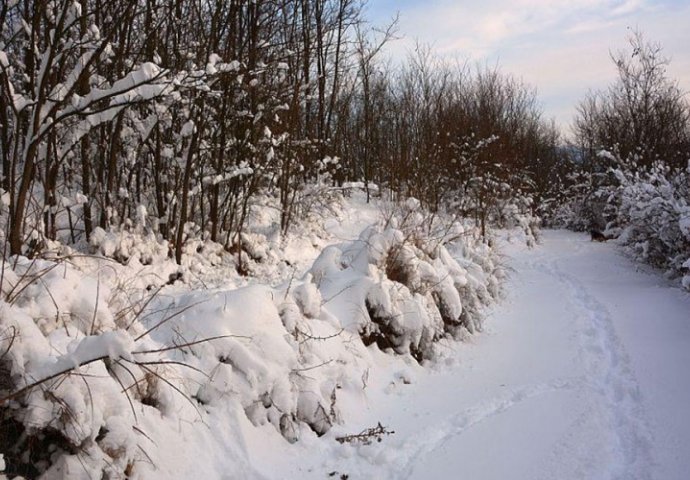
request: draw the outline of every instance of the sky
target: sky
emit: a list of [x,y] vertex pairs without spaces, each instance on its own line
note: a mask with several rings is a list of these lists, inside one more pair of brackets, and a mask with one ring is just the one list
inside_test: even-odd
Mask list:
[[615,69],[609,53],[625,49],[632,29],[640,29],[647,39],[662,44],[664,55],[672,59],[668,69],[669,76],[677,81],[683,91],[690,92],[690,0],[474,0],[368,0],[367,17],[374,25],[384,25],[399,12],[398,39],[387,47],[387,52],[395,59],[403,59],[417,41],[431,45],[440,56],[499,66],[502,71],[513,75],[536,87],[545,117],[554,118],[564,135],[569,133],[578,102],[591,90],[604,89],[615,80]]

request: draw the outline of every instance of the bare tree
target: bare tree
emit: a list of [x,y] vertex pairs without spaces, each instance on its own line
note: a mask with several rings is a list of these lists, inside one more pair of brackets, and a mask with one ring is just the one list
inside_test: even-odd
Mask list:
[[684,94],[675,82],[667,77],[667,67],[670,60],[663,55],[661,45],[646,40],[642,32],[634,30],[628,40],[631,49],[610,55],[617,70],[618,80],[606,90],[589,93],[578,107],[578,115],[574,124],[577,141],[589,161],[596,161],[595,155],[598,150],[607,149],[616,153],[622,160],[639,165],[648,166],[659,159],[675,167],[683,167],[687,161],[687,152],[690,147],[690,108]]

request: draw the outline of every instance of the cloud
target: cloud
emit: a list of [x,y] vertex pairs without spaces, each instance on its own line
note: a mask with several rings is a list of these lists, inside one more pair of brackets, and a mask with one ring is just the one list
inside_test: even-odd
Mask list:
[[554,117],[566,131],[577,103],[589,89],[603,89],[614,79],[615,71],[610,61],[609,52],[626,47],[626,37],[632,28],[640,28],[649,39],[660,42],[667,54],[674,58],[668,72],[685,90],[690,91],[690,29],[690,4],[682,0],[578,0],[486,0],[482,2],[450,0],[409,0],[398,2],[375,0],[380,6],[375,13],[380,18],[390,17],[398,7],[400,11],[400,33],[407,36],[389,49],[393,56],[402,57],[405,51],[412,48],[416,40],[431,44],[440,55],[465,58],[492,63],[498,61],[504,71],[512,73],[537,87],[543,102],[546,115]]

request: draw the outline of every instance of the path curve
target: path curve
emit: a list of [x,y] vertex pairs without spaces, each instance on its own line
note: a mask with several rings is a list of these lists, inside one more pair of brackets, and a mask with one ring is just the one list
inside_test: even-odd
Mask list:
[[352,432],[380,422],[396,432],[379,443],[358,447],[337,445],[300,458],[300,474],[307,478],[328,478],[327,473],[354,479],[428,479],[432,478],[531,479],[686,479],[690,467],[690,296],[655,272],[649,272],[622,255],[616,244],[590,242],[587,235],[560,231],[546,231],[543,244],[532,250],[518,245],[507,245],[510,266],[515,270],[507,284],[508,297],[491,312],[485,332],[454,348],[452,365],[441,365],[431,375],[424,374],[411,384],[365,392],[368,408],[356,405],[344,415]]

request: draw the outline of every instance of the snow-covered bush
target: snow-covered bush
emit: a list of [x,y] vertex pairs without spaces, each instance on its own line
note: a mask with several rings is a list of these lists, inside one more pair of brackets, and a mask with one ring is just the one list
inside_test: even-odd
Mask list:
[[607,222],[605,217],[609,209],[609,198],[618,181],[612,171],[621,165],[620,161],[608,151],[603,150],[597,155],[600,163],[595,171],[586,170],[581,168],[567,174],[565,187],[552,192],[550,197],[543,200],[538,209],[544,225],[553,228],[564,228],[576,231],[587,231],[592,229],[603,230]]
[[107,257],[112,258],[124,264],[135,258],[143,265],[158,263],[168,257],[169,249],[167,242],[160,241],[152,231],[146,232],[136,230],[132,231],[124,229],[112,228],[109,232],[97,226],[92,233],[89,244],[94,252]]
[[[0,304],[0,424],[3,432],[0,447],[9,474],[48,478],[96,477],[143,478],[154,469],[163,468],[171,445],[170,433],[186,424],[195,433],[195,423],[224,422],[233,430],[241,424],[274,430],[291,443],[307,435],[322,435],[344,420],[340,407],[341,394],[360,395],[370,372],[382,361],[418,365],[436,357],[438,340],[463,337],[482,329],[482,307],[498,295],[503,274],[496,252],[482,240],[476,227],[429,216],[411,199],[377,223],[363,230],[357,239],[326,247],[300,278],[278,269],[287,254],[267,249],[265,234],[248,233],[244,239],[257,267],[268,269],[260,275],[287,279],[278,285],[240,283],[231,255],[217,242],[188,240],[182,267],[161,252],[150,256],[151,265],[142,264],[160,245],[139,231],[113,232],[95,230],[92,247],[121,261],[63,250],[51,260],[18,257],[4,265]],[[182,282],[169,282],[170,274],[182,273]],[[235,277],[221,279],[222,271]],[[243,436],[241,429],[230,434]],[[392,352],[403,358],[385,356]]]
[[[473,332],[481,329],[481,318],[477,307],[499,294],[498,279],[502,274],[492,250],[477,241],[473,233],[458,223],[453,223],[436,237],[414,201],[409,201],[399,216],[393,217],[387,226],[373,226],[363,232],[355,242],[328,247],[315,262],[310,271],[329,309],[337,312],[344,328],[360,334],[365,344],[376,344],[383,350],[391,350],[400,354],[410,354],[419,361],[432,358],[434,354],[434,342],[446,335],[460,336],[465,332]],[[445,243],[451,238],[460,243],[453,257]]]
[[657,163],[648,170],[636,173],[620,169],[615,171],[619,185],[609,197],[610,219],[607,229],[617,236],[628,252],[636,259],[665,270],[671,277],[681,277],[684,286],[690,289],[690,271],[688,263],[690,259],[690,166],[684,171],[673,171],[663,164]]
[[518,194],[510,196],[500,210],[500,215],[493,222],[497,227],[507,229],[519,229],[522,235],[524,241],[530,249],[540,242],[540,228],[541,219],[533,213],[533,208],[534,202],[532,197],[528,195],[523,195],[518,192]]
[[685,169],[673,169],[663,162],[657,162],[646,168],[639,167],[633,162],[625,162],[607,151],[600,151],[599,157],[610,162],[611,166],[606,172],[591,174],[582,172],[574,175],[566,196],[562,201],[544,205],[543,210],[549,226],[579,230],[600,229],[610,238],[618,238],[619,242],[634,259],[662,269],[672,278],[680,278],[685,288],[690,288],[690,184],[690,165]]
[[[73,475],[125,477],[137,458],[137,433],[132,429],[136,415],[131,403],[142,386],[150,383],[144,377],[143,370],[132,351],[146,346],[147,340],[135,341],[136,328],[129,332],[125,326],[133,321],[132,309],[124,315],[119,293],[111,290],[118,275],[110,269],[102,269],[103,281],[76,269],[67,262],[53,262],[18,258],[12,270],[5,264],[0,305],[0,404],[0,420],[3,432],[1,445],[8,472],[29,477],[68,478]],[[124,394],[123,380],[137,387]],[[139,408],[144,408],[142,397],[137,399]],[[130,306],[136,299],[130,296],[127,301]],[[151,365],[152,372],[159,368]]]

